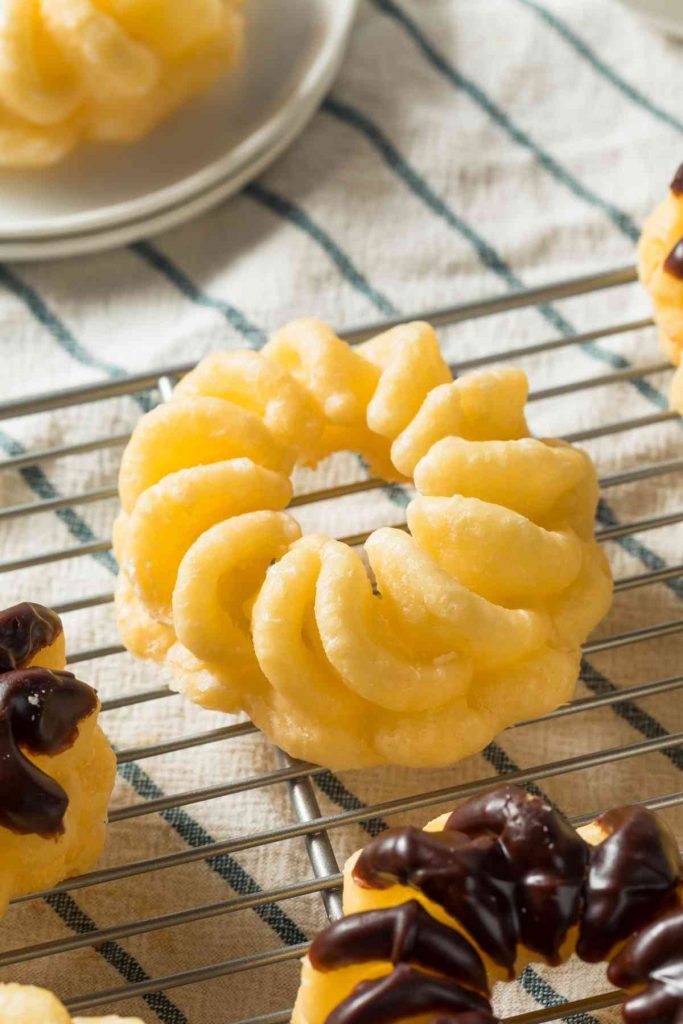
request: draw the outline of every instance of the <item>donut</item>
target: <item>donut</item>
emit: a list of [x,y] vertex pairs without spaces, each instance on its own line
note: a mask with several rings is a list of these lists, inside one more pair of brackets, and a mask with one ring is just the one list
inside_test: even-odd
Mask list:
[[22,603],[0,612],[0,914],[5,912],[11,898],[35,891],[40,891],[93,866],[104,845],[107,806],[115,779],[116,759],[98,724],[99,703],[96,692],[65,669],[64,639],[61,621],[53,611],[38,604]]
[[[233,350],[209,355],[177,385],[170,401],[143,416],[123,453],[119,479],[121,510],[114,529],[114,549],[121,568],[116,596],[117,621],[123,642],[132,653],[169,667],[175,688],[203,707],[228,712],[243,711],[288,754],[336,768],[381,764],[444,765],[480,750],[507,724],[545,713],[570,697],[578,674],[581,642],[610,606],[611,572],[592,532],[599,485],[589,456],[560,441],[530,437],[524,414],[528,383],[519,369],[490,369],[453,380],[432,327],[420,322],[398,326],[354,348],[318,320],[295,321],[276,332],[260,352]],[[287,508],[293,495],[290,476],[295,465],[312,466],[341,448],[356,450],[382,479],[413,482],[417,493],[407,508],[407,531],[385,527],[371,533],[362,556],[349,545],[319,534],[305,535]]]
[[144,1024],[139,1018],[112,1016],[93,1018],[76,1017],[72,1019],[69,1013],[58,998],[48,990],[34,986],[3,982],[0,986],[0,1021],[4,1024]]
[[607,962],[608,979],[629,993],[622,1013],[627,1024],[679,1024],[683,1010],[683,865],[675,837],[655,814],[639,805],[614,808],[577,831],[544,799],[512,785],[502,785],[469,800],[421,829],[406,827],[385,831],[349,859],[344,870],[344,916],[316,937],[303,961],[301,983],[291,1024],[392,1024],[407,1020],[487,1024],[495,1020],[490,999],[492,983],[515,978],[529,962],[558,966],[574,954],[587,963]]
[[0,673],[27,667],[31,665],[60,670],[64,668],[66,662],[64,634],[61,621],[58,615],[50,609],[35,603],[24,602],[0,611]]
[[662,351],[677,368],[670,389],[670,403],[673,410],[683,414],[683,372],[680,368],[683,351],[683,164],[674,176],[665,199],[657,206],[644,223],[638,246],[638,267],[640,279],[650,293]]
[[166,0],[162,3],[145,0],[126,0],[125,4],[99,0],[5,0],[0,28],[0,167],[29,168],[59,163],[82,140],[122,144],[140,138],[178,106],[205,89],[235,64],[243,46],[242,0]]

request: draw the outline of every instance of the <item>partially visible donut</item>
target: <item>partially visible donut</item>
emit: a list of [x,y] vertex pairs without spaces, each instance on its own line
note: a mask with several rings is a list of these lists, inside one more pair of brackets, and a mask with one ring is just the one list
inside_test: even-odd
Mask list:
[[59,670],[65,667],[65,644],[62,624],[58,615],[49,608],[35,603],[23,602],[0,611],[0,672],[33,666],[39,666]]
[[63,626],[56,613],[40,605],[24,602],[0,612],[0,916],[4,913],[11,898],[30,892],[40,891],[93,866],[104,846],[108,802],[115,780],[116,758],[98,723],[99,701],[95,690],[66,670]]
[[0,168],[42,168],[61,162],[79,142],[129,143],[142,137],[173,111],[206,89],[236,64],[243,48],[244,26],[241,0],[129,0],[105,3],[100,0],[3,0],[0,28]]
[[650,293],[662,351],[677,368],[670,390],[670,402],[673,409],[683,414],[683,371],[680,367],[683,354],[683,164],[674,176],[665,199],[657,206],[644,223],[638,247],[638,266],[640,278]]
[[[243,712],[289,755],[339,769],[387,763],[426,766],[445,765],[482,749],[503,727],[547,712],[570,697],[578,674],[582,642],[611,604],[612,584],[608,562],[593,534],[599,480],[588,455],[558,440],[531,438],[525,420],[528,381],[520,370],[487,368],[453,380],[432,327],[421,322],[398,325],[353,348],[317,319],[302,319],[284,326],[258,353],[238,350],[210,354],[176,386],[170,401],[146,414],[138,423],[123,454],[119,479],[121,510],[114,529],[114,552],[121,568],[115,599],[120,638],[133,654],[167,665],[176,688],[205,708]],[[406,509],[408,532],[391,527],[373,531],[361,553],[333,538],[303,532],[290,511],[292,469],[346,449],[356,450],[384,480],[413,480],[417,493]]]
[[516,786],[503,785],[470,800],[420,830],[409,827],[384,832],[346,862],[344,884],[344,917],[319,934],[303,963],[302,980],[292,1020],[294,1024],[394,1024],[408,1019],[476,1024],[494,1020],[489,996],[493,981],[513,979],[528,962],[562,963],[575,953],[586,962],[607,961],[610,981],[631,991],[623,1011],[627,1024],[679,1024],[683,1017],[683,910],[681,904],[682,863],[676,841],[661,819],[640,805],[613,809],[578,831],[540,796],[531,795]]

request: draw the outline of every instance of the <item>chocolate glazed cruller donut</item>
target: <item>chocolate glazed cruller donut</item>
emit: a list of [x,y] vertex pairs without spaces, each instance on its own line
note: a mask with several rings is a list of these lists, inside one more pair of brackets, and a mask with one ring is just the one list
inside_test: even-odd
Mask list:
[[650,293],[662,351],[677,368],[669,391],[671,408],[683,415],[683,369],[681,365],[683,357],[683,164],[672,179],[666,198],[657,206],[644,223],[638,247],[638,267],[641,280]]
[[61,619],[48,608],[24,602],[0,612],[0,914],[4,914],[10,898],[49,887],[92,866],[101,852],[104,842],[107,806],[115,778],[115,757],[98,724],[99,701],[94,690],[65,669],[64,642]]
[[[142,417],[123,456],[119,481],[122,508],[113,541],[122,570],[117,591],[118,622],[123,641],[134,654],[170,664],[177,688],[205,707],[227,711],[243,710],[288,753],[337,768],[391,762],[417,766],[448,763],[481,749],[499,730],[514,721],[546,712],[570,696],[578,673],[580,644],[611,603],[611,580],[607,563],[592,534],[598,486],[589,456],[559,441],[531,439],[524,418],[527,378],[515,369],[488,370],[453,381],[432,328],[426,323],[406,323],[352,349],[318,320],[300,320],[279,330],[260,352],[230,351],[211,354],[178,384],[171,401]],[[360,556],[349,546],[320,535],[304,536],[285,508],[293,495],[289,476],[295,464],[311,465],[339,449],[356,449],[384,479],[414,480],[418,494],[407,507],[408,530],[378,529],[364,545],[373,583]]]
[[675,837],[653,813],[639,806],[616,808],[577,831],[543,799],[507,784],[472,799],[427,825],[425,831],[401,827],[381,834],[347,862],[344,881],[344,917],[317,936],[303,962],[302,980],[291,1024],[394,1024],[408,1019],[427,1023],[447,1019],[455,1024],[493,1024],[490,983],[515,977],[525,964],[538,960],[556,966],[575,952],[586,962],[608,961],[608,980],[628,991],[622,1014],[627,1024],[679,1024],[683,1017],[683,952],[682,863]]

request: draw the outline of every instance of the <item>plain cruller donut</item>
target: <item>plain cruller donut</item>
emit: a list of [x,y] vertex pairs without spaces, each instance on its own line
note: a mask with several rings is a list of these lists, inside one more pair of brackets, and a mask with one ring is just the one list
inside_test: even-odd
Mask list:
[[46,4],[27,0],[3,0],[0,31],[0,167],[30,168],[47,166],[62,161],[81,140],[125,144],[143,136],[172,111],[214,83],[219,76],[234,66],[243,48],[242,0],[164,0],[163,4],[129,0],[125,3],[103,3],[92,0],[50,0]]
[[623,1009],[626,1024],[679,1024],[683,1013],[683,906],[681,902],[682,865],[677,842],[660,818],[640,805],[613,809],[577,831],[544,799],[509,784],[471,799],[428,824],[425,829],[401,828],[384,832],[348,860],[344,872],[344,917],[318,936],[303,963],[302,980],[291,1024],[398,1024],[404,1020],[424,1024],[448,1019],[453,1024],[485,1024],[494,1020],[490,1000],[492,982],[513,979],[530,961],[558,965],[575,953],[586,962],[608,962],[608,980],[629,992]]
[[[525,416],[527,377],[516,369],[490,369],[453,380],[432,327],[419,321],[397,327],[352,348],[319,320],[295,321],[278,331],[260,352],[237,350],[210,354],[176,386],[172,400],[141,418],[123,455],[119,483],[122,510],[114,529],[114,549],[121,567],[116,603],[120,635],[131,652],[169,665],[176,688],[206,708],[247,712],[254,723],[290,754],[337,768],[390,762],[416,766],[445,764],[480,750],[506,725],[549,711],[571,695],[578,675],[581,643],[611,604],[611,572],[593,534],[598,488],[594,466],[586,454],[560,441],[530,438]],[[351,546],[318,534],[305,536],[289,510],[292,470],[343,449],[354,449],[384,480],[414,483],[416,494],[406,508],[408,531],[386,528],[373,531],[364,547],[367,565]]]

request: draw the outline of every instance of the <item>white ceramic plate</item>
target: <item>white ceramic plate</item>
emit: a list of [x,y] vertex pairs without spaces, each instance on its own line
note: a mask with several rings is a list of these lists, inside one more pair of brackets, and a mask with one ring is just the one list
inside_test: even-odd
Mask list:
[[239,171],[208,189],[178,204],[148,216],[98,230],[49,238],[8,240],[0,239],[0,261],[35,261],[54,258],[63,258],[107,250],[149,237],[179,225],[209,209],[234,193],[255,176],[281,153],[300,132],[319,105],[315,102],[309,107],[298,109],[298,117],[292,121],[287,132],[269,149]]
[[240,70],[218,83],[212,90],[171,117],[144,140],[127,147],[85,146],[56,168],[33,172],[0,172],[0,258],[36,259],[104,248],[174,226],[234,192],[280,153],[311,117],[335,77],[344,54],[358,0],[247,0],[247,47]]
[[668,34],[683,38],[683,2],[679,0],[621,0],[636,13],[656,27]]

